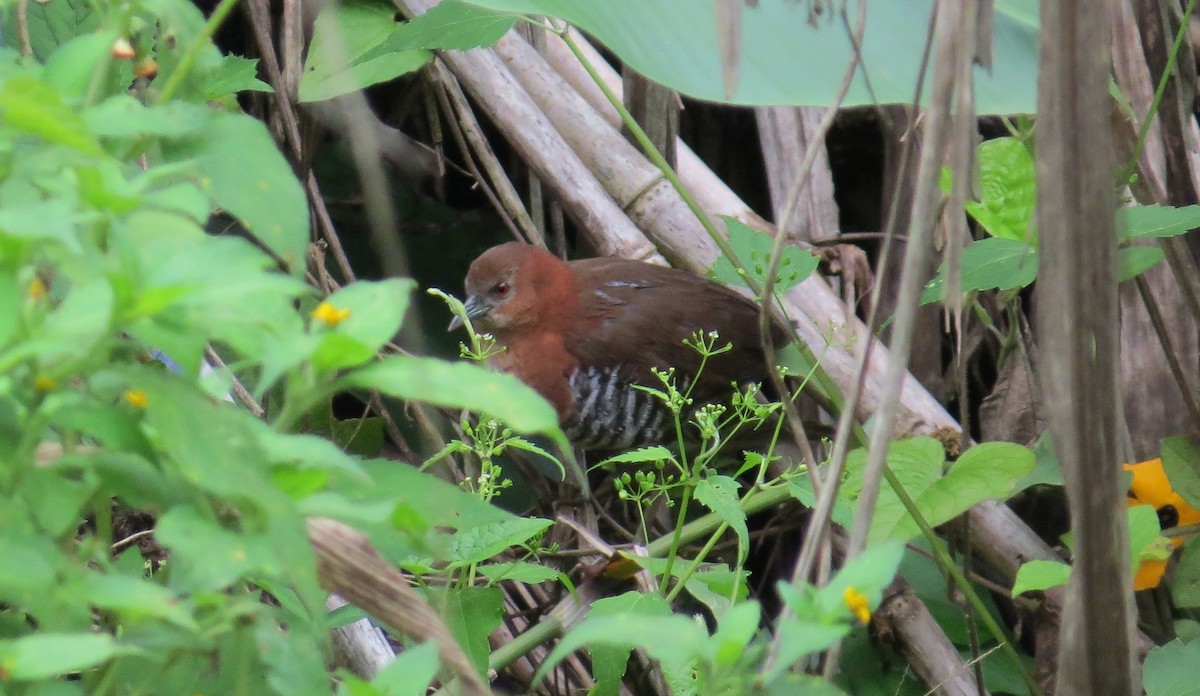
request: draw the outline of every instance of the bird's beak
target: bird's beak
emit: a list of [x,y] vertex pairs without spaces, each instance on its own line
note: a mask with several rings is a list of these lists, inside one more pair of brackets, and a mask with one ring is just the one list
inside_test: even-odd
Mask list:
[[[464,305],[467,317],[474,320],[484,316],[490,311],[491,307],[476,295],[469,296]],[[463,320],[458,316],[454,316],[446,331],[452,331],[463,326]]]

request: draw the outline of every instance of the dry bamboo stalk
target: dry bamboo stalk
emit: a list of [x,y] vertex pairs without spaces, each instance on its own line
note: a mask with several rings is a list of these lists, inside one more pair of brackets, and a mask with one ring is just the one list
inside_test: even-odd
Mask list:
[[[336,665],[344,667],[357,676],[366,680],[371,680],[395,657],[395,653],[380,629],[371,624],[368,619],[363,618],[348,625],[335,629],[331,633],[331,641]],[[326,601],[327,610],[332,611],[347,604],[346,600],[333,593]]]
[[[655,247],[624,213],[537,106],[521,88],[511,73],[495,53],[487,50],[473,50],[468,52],[448,51],[442,54],[443,59],[539,179],[555,182],[556,197],[581,230],[585,231],[599,253],[663,264],[664,260]],[[437,3],[433,0],[397,0],[396,4],[410,16],[423,13]]]
[[[801,173],[797,170],[804,158],[805,149],[815,136],[821,117],[821,109],[814,107],[757,107],[755,112],[774,213],[774,219],[778,222],[787,203],[788,189]],[[807,241],[836,239],[839,235],[838,210],[834,200],[833,181],[827,154],[823,146],[813,165],[813,169],[795,203],[796,211],[784,232],[788,237]]]
[[[713,214],[733,217],[755,229],[770,230],[770,224],[743,202],[737,196],[681,139],[676,142],[677,170],[682,180],[704,209]],[[621,127],[620,117],[562,40],[555,36],[547,36],[546,59],[575,91],[581,96],[614,128]],[[622,94],[622,79],[582,35],[571,28],[570,34],[591,64],[595,67],[608,88],[618,95]]]
[[403,634],[419,641],[435,640],[442,661],[457,679],[464,693],[474,695],[490,695],[491,691],[479,676],[438,615],[416,595],[403,575],[379,555],[365,535],[343,523],[327,518],[308,518],[307,523],[308,533],[317,557],[318,575],[322,587],[343,597],[348,601]]
[[987,696],[988,692],[975,682],[972,669],[962,658],[956,648],[946,637],[924,604],[905,587],[899,594],[890,597],[875,619],[881,634],[889,637],[894,646],[903,654],[922,682],[930,687],[930,691],[941,696]]

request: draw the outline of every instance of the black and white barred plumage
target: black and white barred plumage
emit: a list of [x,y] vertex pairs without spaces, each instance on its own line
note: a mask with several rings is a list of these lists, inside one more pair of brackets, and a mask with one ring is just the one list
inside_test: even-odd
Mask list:
[[663,441],[672,422],[670,410],[657,396],[637,388],[623,376],[619,369],[591,367],[577,370],[569,376],[569,384],[575,399],[576,409],[565,428],[568,439],[585,450],[622,450],[640,447]]

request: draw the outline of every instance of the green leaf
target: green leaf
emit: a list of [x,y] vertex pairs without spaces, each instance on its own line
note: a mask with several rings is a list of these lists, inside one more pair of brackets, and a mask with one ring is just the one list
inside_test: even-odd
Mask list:
[[[129,388],[144,391],[147,401],[143,417],[155,434],[159,450],[171,458],[179,473],[192,484],[227,499],[258,503],[267,501],[273,495],[279,495],[271,485],[266,474],[267,459],[253,434],[267,427],[245,412],[226,404],[216,404],[185,379],[174,374],[143,368],[127,368],[120,373]],[[197,422],[205,423],[203,429],[196,426]]]
[[202,136],[185,138],[174,144],[164,144],[164,151],[175,160],[194,159],[202,190],[206,191],[217,205],[236,216],[254,236],[285,262],[293,273],[300,274],[304,270],[309,231],[307,199],[295,175],[262,122],[244,114],[214,113]]
[[110,635],[101,633],[59,634],[53,633],[36,633],[19,639],[0,641],[0,665],[6,673],[6,678],[18,681],[48,679],[94,667],[117,655],[132,650],[121,646]]
[[218,100],[244,91],[273,92],[271,87],[257,78],[258,60],[234,55],[223,55],[218,65],[207,73],[205,98],[209,100]]
[[[567,20],[595,38],[637,72],[694,98],[739,104],[772,105],[798,104],[828,106],[840,90],[845,69],[856,54],[849,35],[834,9],[821,14],[810,12],[811,5],[783,0],[764,0],[737,8],[741,26],[739,71],[735,85],[723,83],[717,3],[680,3],[676,0],[611,0],[602,3],[573,0],[471,0],[474,5],[531,15],[549,15]],[[842,105],[847,106],[911,102],[918,82],[934,1],[914,0],[907,2],[872,3],[867,10],[866,31],[861,49],[863,70],[856,73]],[[1037,60],[1037,4],[1022,0],[1002,0],[995,4],[991,38],[995,58],[989,68],[975,67],[974,80],[979,114],[1034,113]]]
[[[974,505],[985,500],[1006,498],[1014,492],[1017,482],[1034,469],[1034,457],[1032,451],[1015,443],[989,442],[977,445],[964,452],[945,475],[923,490],[907,490],[929,524],[936,527],[958,516]],[[877,540],[889,537],[904,541],[920,535],[915,521],[905,512],[893,525],[889,520],[877,518],[872,525],[870,539]],[[889,489],[885,492],[891,496],[896,495]]]
[[1192,507],[1200,509],[1200,438],[1193,436],[1177,436],[1161,440],[1161,454],[1163,467],[1172,489],[1177,493]]
[[392,51],[417,49],[462,50],[490,46],[498,41],[514,24],[516,16],[510,13],[490,11],[456,0],[445,0],[406,23],[389,37],[383,46]]
[[465,588],[448,588],[443,591],[432,593],[440,608],[445,622],[454,637],[481,676],[486,676],[490,646],[487,638],[493,630],[500,625],[504,615],[504,595],[500,588],[469,587]]
[[62,243],[69,250],[77,252],[80,248],[75,232],[75,223],[76,217],[70,203],[63,198],[56,198],[48,201],[5,206],[0,212],[0,232],[13,237],[32,240],[43,239],[51,239]]
[[765,673],[764,680],[769,682],[775,680],[804,656],[826,650],[850,632],[851,626],[845,623],[837,624],[826,624],[792,618],[779,624],[778,630],[778,657],[774,667]]
[[361,462],[362,467],[374,483],[374,487],[365,487],[357,478],[346,481],[340,478],[331,483],[331,489],[357,501],[385,500],[394,504],[403,503],[408,509],[408,514],[423,519],[426,525],[456,529],[467,529],[515,518],[512,514],[482,501],[452,484],[408,466],[398,466],[395,461],[381,459]]
[[258,652],[268,669],[267,680],[275,693],[299,696],[327,696],[329,692],[329,676],[325,671],[324,656],[316,643],[295,626],[280,627],[271,621],[259,621],[255,630],[255,641]]
[[1196,666],[1200,659],[1200,640],[1185,644],[1176,639],[1164,645],[1155,648],[1147,654],[1143,667],[1143,682],[1146,696],[1195,696],[1200,693],[1200,687],[1197,683],[1196,674]]
[[[830,682],[818,676],[800,673],[788,673],[770,681],[764,692],[764,696],[792,696],[796,694],[802,694],[806,696],[846,696],[846,692]],[[888,696],[901,696],[898,694],[891,694]]]
[[383,281],[358,281],[339,290],[324,301],[339,310],[349,310],[349,315],[335,326],[321,330],[321,325],[315,321],[321,340],[311,358],[313,366],[322,374],[363,363],[375,357],[376,353],[399,331],[415,282],[407,279],[391,279]]
[[1141,205],[1117,210],[1117,225],[1119,240],[1123,242],[1131,239],[1172,237],[1180,235],[1200,226],[1200,206],[1194,205],[1176,208],[1156,205]]
[[514,518],[460,531],[455,535],[451,545],[450,552],[455,561],[461,564],[477,563],[492,558],[510,547],[523,544],[552,525],[553,521],[537,518]]
[[536,584],[552,580],[558,579],[562,576],[561,572],[551,568],[533,563],[523,562],[512,562],[476,566],[476,571],[493,582],[508,580],[529,584]]
[[129,95],[120,94],[85,110],[81,113],[92,133],[104,137],[134,137],[153,136],[176,137],[193,134],[206,128],[212,116],[212,110],[204,106],[177,101],[160,106],[146,106]]
[[[894,475],[914,499],[931,486],[941,476],[944,463],[944,451],[940,443],[929,437],[915,437],[890,443],[886,460]],[[874,513],[872,529],[892,530],[906,514],[899,500],[886,482],[881,482],[881,488]],[[847,458],[845,479],[838,495],[852,506],[857,501],[862,485],[863,472],[867,461],[867,450],[861,449],[850,452]],[[872,533],[871,538],[878,538],[877,533]]]
[[400,29],[394,18],[395,9],[386,4],[361,0],[348,0],[323,9],[315,22],[313,38],[309,48],[299,87],[300,102],[327,100],[418,69],[431,60],[433,54],[424,50],[400,51],[387,50],[383,44],[388,37]]
[[1193,609],[1200,606],[1200,540],[1200,536],[1193,536],[1184,546],[1174,570],[1171,585],[1171,598],[1174,605],[1181,608]]
[[1127,509],[1128,517],[1132,569],[1136,569],[1143,560],[1166,560],[1174,549],[1169,540],[1161,536],[1161,529],[1157,511],[1152,505],[1138,505]]
[[718,668],[729,667],[737,664],[757,632],[762,610],[756,601],[748,601],[732,606],[719,617],[717,630],[709,637],[707,649],[707,660]]
[[[722,216],[729,234],[729,242],[740,261],[746,265],[745,271],[761,283],[765,282],[774,240],[771,236],[755,231],[733,217]],[[774,291],[778,294],[784,293],[807,278],[819,266],[819,259],[812,254],[791,245],[783,245]],[[709,274],[710,278],[729,285],[749,286],[746,279],[724,255],[715,261]]]
[[1071,566],[1061,562],[1036,559],[1023,563],[1018,570],[1010,593],[1015,597],[1026,592],[1045,590],[1067,584],[1070,574]]
[[155,533],[156,539],[172,551],[169,586],[177,592],[192,592],[204,590],[221,590],[250,573],[256,566],[256,549],[251,547],[246,538],[218,526],[189,507],[175,507],[158,520]]
[[731,598],[735,603],[747,599],[749,592],[747,581],[748,572],[743,570],[735,571],[724,565],[704,564],[701,570],[690,575],[685,582],[685,588],[695,599],[708,607],[714,616],[719,616],[731,606]]
[[89,572],[86,583],[86,602],[97,607],[120,612],[125,620],[141,617],[163,619],[187,630],[199,631],[199,626],[177,596],[163,587],[140,578],[121,575],[104,575]]
[[740,504],[738,493],[740,484],[732,477],[716,475],[701,480],[694,489],[694,496],[697,501],[716,514],[735,531],[738,541],[738,566],[743,565],[749,550],[749,536],[746,520],[746,515]]
[[[624,677],[626,671],[631,648],[626,646],[603,644],[594,644],[588,649],[592,659],[593,671],[596,681],[596,696],[616,696],[620,691],[621,681]],[[672,615],[672,609],[661,596],[653,594],[645,594],[635,591],[630,591],[617,596],[601,598],[592,603],[587,615],[588,619],[629,614],[636,614],[667,617]]]
[[[132,80],[132,69],[129,61],[112,61],[111,56],[112,49],[118,35],[115,31],[104,30],[73,37],[57,49],[47,60],[42,79],[56,90],[68,104],[76,105],[84,102],[89,92],[94,90],[93,99],[125,91]],[[102,82],[98,82],[101,77],[107,78]],[[71,5],[70,1],[60,4]]]
[[663,662],[691,662],[703,657],[709,637],[704,627],[691,619],[680,615],[664,616],[626,613],[586,619],[565,635],[539,668],[534,678],[535,685],[560,661],[584,645],[610,645],[625,648],[642,647],[653,657]]
[[1033,449],[1035,460],[1035,465],[1033,471],[1018,482],[1015,488],[1015,493],[1036,485],[1064,485],[1061,468],[1056,455],[1050,434],[1047,430],[1040,436],[1034,444]]
[[438,649],[436,642],[430,641],[416,646],[407,648],[399,654],[380,671],[371,682],[381,696],[423,696],[436,674],[439,667]]
[[501,420],[518,432],[528,432],[558,433],[558,420],[554,409],[538,394],[511,375],[494,373],[472,364],[408,356],[390,356],[347,375],[339,380],[339,388],[376,389],[389,396],[482,413]]
[[875,611],[881,602],[884,588],[891,584],[904,554],[904,545],[895,541],[888,541],[867,548],[859,556],[842,567],[827,585],[816,590],[815,601],[820,615],[826,622],[831,619],[851,616],[845,601],[846,588],[852,588],[868,598],[870,611]]
[[648,463],[673,460],[673,454],[668,448],[657,445],[653,445],[637,449],[608,458],[595,465],[597,467],[602,467],[610,464],[625,463]]
[[101,154],[101,148],[89,132],[81,116],[67,106],[52,87],[36,79],[25,77],[12,77],[0,83],[0,120],[8,127],[23,131],[49,142],[67,146],[88,154]]
[[1037,246],[1037,235],[1033,227],[1033,212],[1036,201],[1036,183],[1033,159],[1027,146],[1016,138],[1004,137],[983,142],[977,149],[982,195],[979,202],[967,202],[966,209],[992,237],[1008,239]]
[[[1024,242],[994,237],[977,241],[964,248],[961,257],[961,292],[966,292],[995,289],[1003,290],[1026,287],[1035,280],[1038,268],[1037,249]],[[940,300],[945,282],[945,264],[939,267],[937,276],[927,284],[920,298],[922,305]]]
[[[101,14],[89,2],[75,1],[59,1],[57,2],[36,3],[27,7],[29,35],[34,54],[38,61],[45,63],[51,58],[56,49],[78,36],[86,35],[100,26]],[[16,3],[4,3],[5,15],[3,19],[3,27],[16,27],[15,15],[9,13],[16,9]],[[11,44],[13,37],[6,31],[4,44]]]
[[1121,282],[1132,279],[1148,270],[1165,258],[1165,252],[1158,246],[1151,246],[1136,245],[1121,248],[1117,250],[1117,280]]
[[51,365],[59,361],[74,361],[85,355],[107,336],[113,316],[114,294],[111,286],[106,278],[101,277],[85,283],[74,289],[60,305],[49,315],[24,347],[28,350],[36,350],[43,365]]
[[[787,482],[788,489],[793,498],[810,509],[815,508],[817,501],[813,491],[811,479],[806,476],[791,477]],[[852,524],[852,512],[841,497],[835,499],[831,517],[835,523],[844,528],[849,529]]]

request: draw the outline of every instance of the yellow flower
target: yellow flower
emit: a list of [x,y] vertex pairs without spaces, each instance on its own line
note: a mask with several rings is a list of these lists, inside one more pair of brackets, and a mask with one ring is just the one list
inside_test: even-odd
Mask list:
[[142,390],[130,389],[132,390],[126,390],[123,395],[125,400],[131,405],[138,409],[144,410],[147,406],[148,401],[146,393]]
[[38,391],[47,392],[52,390],[58,385],[55,379],[45,375],[38,375],[34,381],[34,386]]
[[329,326],[336,326],[346,319],[350,315],[351,310],[347,308],[337,308],[327,302],[322,302],[312,311],[312,317],[316,320],[321,322]]
[[861,623],[865,624],[869,623],[871,616],[868,598],[852,586],[848,586],[844,591],[843,598],[846,605]]
[[41,299],[47,294],[48,290],[44,282],[39,277],[34,277],[28,284],[27,292],[30,299],[37,301]]

